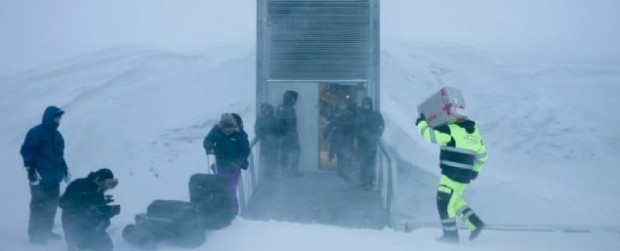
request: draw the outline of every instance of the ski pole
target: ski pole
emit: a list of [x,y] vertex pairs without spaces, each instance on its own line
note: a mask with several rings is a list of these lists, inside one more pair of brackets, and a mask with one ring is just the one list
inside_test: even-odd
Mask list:
[[211,170],[211,166],[208,152],[206,156],[207,162],[207,170],[209,174],[210,171],[208,170]]

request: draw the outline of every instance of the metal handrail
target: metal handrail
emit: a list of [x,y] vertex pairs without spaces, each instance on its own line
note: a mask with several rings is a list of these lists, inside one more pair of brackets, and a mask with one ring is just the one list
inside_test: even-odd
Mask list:
[[259,141],[259,139],[255,137],[252,140],[250,144],[250,153],[249,158],[248,169],[242,172],[238,185],[238,191],[240,207],[241,213],[246,212],[249,201],[254,191],[257,186],[259,181],[258,174],[260,166],[255,164],[255,157],[252,150]]
[[378,174],[377,176],[378,191],[381,197],[383,205],[388,213],[389,225],[394,229],[400,231],[404,230],[404,226],[401,221],[400,212],[397,201],[398,173],[397,166],[394,158],[389,151],[386,150],[385,144],[382,139],[378,146],[379,150],[378,166],[377,170]]

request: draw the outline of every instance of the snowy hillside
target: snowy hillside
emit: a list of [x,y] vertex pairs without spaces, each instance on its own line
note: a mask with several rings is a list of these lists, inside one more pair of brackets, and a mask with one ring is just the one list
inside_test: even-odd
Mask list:
[[[382,50],[382,109],[387,122],[385,138],[402,159],[400,183],[400,204],[402,212],[416,222],[437,223],[434,195],[437,178],[437,149],[423,142],[413,127],[416,106],[420,101],[443,85],[456,86],[464,91],[469,112],[479,122],[489,150],[489,161],[483,172],[465,195],[471,205],[489,224],[578,226],[596,231],[589,233],[554,233],[486,231],[476,243],[464,243],[458,250],[524,250],[519,246],[527,240],[527,250],[614,250],[620,247],[617,232],[601,231],[607,226],[618,228],[616,192],[620,187],[616,165],[620,157],[614,153],[620,135],[612,125],[619,123],[620,115],[608,111],[619,105],[620,86],[614,84],[620,77],[620,65],[574,64],[551,65],[510,59],[491,52],[452,44],[403,42],[386,42]],[[133,215],[144,210],[153,198],[187,200],[187,180],[190,174],[204,170],[206,162],[201,145],[202,138],[222,111],[240,112],[251,137],[254,120],[254,52],[251,46],[230,46],[188,55],[139,47],[124,47],[105,50],[62,62],[53,67],[41,68],[0,80],[0,113],[6,117],[0,125],[0,156],[6,168],[2,187],[3,197],[13,199],[1,209],[0,245],[16,250],[39,250],[27,243],[26,233],[28,190],[18,150],[28,128],[40,122],[42,111],[47,105],[54,104],[66,110],[60,129],[67,143],[66,156],[74,177],[82,176],[99,167],[110,167],[120,177],[120,185],[112,192],[123,207],[122,214],[114,219],[110,232],[119,250],[131,250],[120,236],[120,229],[133,220]],[[381,231],[343,229],[335,227],[274,222],[256,222],[239,219],[232,227],[209,235],[205,248],[212,250],[410,250],[416,248],[435,250],[447,248],[432,239],[441,231],[432,227],[401,234],[388,229]],[[47,250],[64,250],[64,243],[58,241]],[[57,221],[56,231],[62,232]]]
[[[479,122],[489,153],[489,159],[481,177],[470,189],[470,203],[483,215],[490,215],[495,223],[617,225],[620,221],[607,216],[615,213],[619,202],[609,200],[620,186],[615,179],[619,173],[616,164],[620,159],[616,152],[620,135],[613,125],[620,122],[620,115],[613,112],[620,103],[617,97],[620,92],[617,82],[620,77],[620,65],[575,63],[551,64],[511,60],[495,53],[454,45],[403,42],[388,45],[382,56],[382,78],[384,107],[397,136],[393,140],[405,141],[402,147],[396,147],[401,156],[429,172],[438,173],[434,159],[427,160],[427,151],[437,152],[436,148],[425,144],[411,129],[418,103],[445,84],[457,87],[463,90],[470,115]],[[422,145],[422,150],[399,136],[406,131],[415,143]],[[537,205],[526,209],[523,205]],[[434,180],[429,189],[434,189]]]

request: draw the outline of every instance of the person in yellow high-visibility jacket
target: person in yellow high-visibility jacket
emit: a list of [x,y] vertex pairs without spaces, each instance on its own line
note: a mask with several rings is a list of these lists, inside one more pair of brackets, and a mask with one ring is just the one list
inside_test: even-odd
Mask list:
[[439,182],[437,197],[437,205],[444,235],[437,240],[449,243],[459,243],[459,236],[455,218],[459,216],[470,231],[469,239],[474,240],[486,225],[482,221],[466,203],[462,197],[463,192],[468,184],[477,177],[487,159],[485,147],[475,121],[464,118],[452,123],[439,126],[435,128],[430,127],[422,113],[415,123],[417,128],[426,141],[436,144],[441,145],[440,160],[441,175]]

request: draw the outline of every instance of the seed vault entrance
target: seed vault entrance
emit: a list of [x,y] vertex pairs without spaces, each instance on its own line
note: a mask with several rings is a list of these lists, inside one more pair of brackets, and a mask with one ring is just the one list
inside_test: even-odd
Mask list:
[[340,179],[332,171],[335,165],[328,160],[328,147],[322,134],[327,122],[341,104],[348,102],[360,102],[364,96],[372,97],[376,109],[380,109],[379,76],[379,0],[257,0],[257,37],[256,108],[266,102],[276,107],[282,103],[282,94],[291,89],[299,94],[296,107],[300,147],[300,162],[299,169],[304,175],[300,177],[280,177],[260,179],[251,181],[259,184],[249,199],[247,209],[242,213],[247,218],[267,220],[280,220],[368,228],[382,228],[389,224],[388,213],[382,196],[387,190],[379,188],[377,193],[362,190],[357,181],[346,182]]
[[323,161],[324,143],[321,139],[325,101],[329,101],[327,106],[333,106],[333,96],[327,97],[327,93],[334,95],[345,89],[353,90],[349,98],[358,103],[364,95],[371,97],[375,104],[375,108],[379,110],[379,0],[258,0],[257,5],[257,83],[256,108],[263,103],[269,103],[276,107],[282,102],[282,94],[287,90],[293,90],[300,93],[296,107],[301,149],[300,170],[308,172],[330,169],[330,164]]

